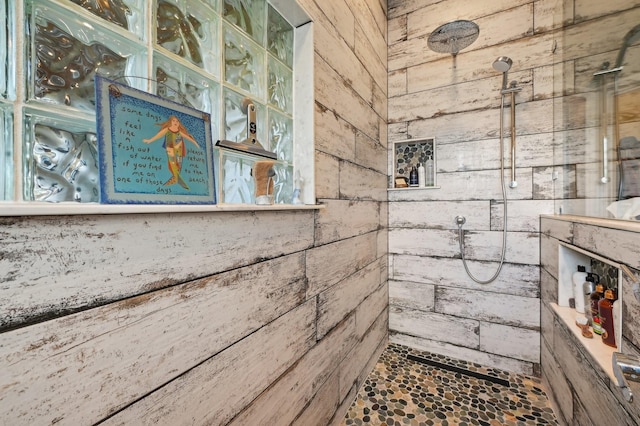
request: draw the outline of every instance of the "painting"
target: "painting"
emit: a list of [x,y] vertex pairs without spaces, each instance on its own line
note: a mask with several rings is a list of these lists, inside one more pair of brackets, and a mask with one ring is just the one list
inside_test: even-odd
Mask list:
[[99,161],[100,165],[100,202],[108,204],[216,204],[210,114],[173,102],[96,75],[95,81],[96,93]]

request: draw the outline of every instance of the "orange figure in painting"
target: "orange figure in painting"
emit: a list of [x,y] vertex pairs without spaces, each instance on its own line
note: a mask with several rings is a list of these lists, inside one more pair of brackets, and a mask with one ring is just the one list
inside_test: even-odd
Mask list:
[[168,166],[172,176],[164,185],[171,185],[178,183],[184,188],[188,190],[189,188],[187,184],[181,176],[182,163],[183,158],[186,154],[186,148],[184,140],[189,141],[199,148],[200,147],[193,137],[176,116],[172,115],[165,122],[161,123],[157,123],[161,128],[157,134],[151,138],[147,139],[143,139],[143,142],[149,144],[164,136],[163,148],[165,148],[167,156]]

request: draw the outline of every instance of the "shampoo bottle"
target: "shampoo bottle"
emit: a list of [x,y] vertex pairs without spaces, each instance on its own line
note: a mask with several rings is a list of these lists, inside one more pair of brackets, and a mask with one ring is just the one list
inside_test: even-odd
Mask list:
[[604,297],[598,302],[599,310],[600,324],[603,330],[602,335],[602,340],[607,345],[616,348],[613,313],[613,305],[615,298],[614,290],[608,289],[604,293]]
[[429,158],[426,162],[426,186],[434,186],[435,184],[435,175],[434,162],[431,155]]
[[591,295],[595,290],[595,279],[594,274],[588,272],[586,278],[582,288],[585,311],[585,315],[591,324],[592,320],[591,303]]
[[409,186],[412,187],[417,187],[418,185],[418,172],[415,166],[412,166],[409,177]]
[[594,334],[602,335],[603,331],[599,315],[599,303],[603,296],[604,288],[602,284],[598,283],[594,292],[591,293],[590,299],[590,303],[592,319],[592,326]]
[[418,167],[418,181],[419,187],[425,187],[426,184],[425,167],[420,163]]
[[577,265],[577,271],[573,273],[572,277],[573,285],[573,293],[575,301],[575,308],[578,313],[585,313],[585,301],[583,291],[583,286],[585,282],[587,276],[586,267],[582,265]]

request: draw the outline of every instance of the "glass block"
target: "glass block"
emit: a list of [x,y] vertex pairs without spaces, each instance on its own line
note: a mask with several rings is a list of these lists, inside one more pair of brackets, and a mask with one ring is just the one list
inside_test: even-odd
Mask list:
[[222,163],[222,197],[225,203],[245,203],[252,204],[255,200],[255,187],[251,172],[255,160],[241,155],[221,151]]
[[[99,74],[108,78],[117,79],[125,75],[144,76],[146,57],[146,49],[117,34],[93,24],[89,25],[78,16],[57,7],[36,5],[29,20],[31,29],[30,51],[27,81],[30,99],[90,111],[95,111],[94,75]],[[126,82],[135,87],[136,82]]]
[[293,199],[293,192],[294,188],[293,181],[293,167],[284,165],[285,164],[277,163],[273,166],[276,173],[274,188],[274,198],[276,204],[291,204]]
[[2,155],[0,162],[0,170],[3,170],[0,174],[0,200],[13,200],[14,183],[13,164],[14,166],[13,145],[13,116],[12,112],[13,108],[10,104],[0,104],[0,151]]
[[212,130],[212,137],[216,139],[220,137],[219,126],[220,115],[219,110],[220,88],[218,83],[206,78],[195,70],[174,61],[158,53],[154,53],[154,79],[156,83],[156,94],[164,98],[211,114]]
[[289,114],[292,114],[293,106],[293,73],[287,67],[270,55],[268,56],[268,103],[273,106]]
[[249,39],[230,27],[225,25],[224,30],[224,77],[225,81],[248,93],[259,100],[264,99],[265,54],[263,50]]
[[270,4],[268,10],[267,39],[266,43],[268,51],[274,55],[291,69],[293,68],[293,57],[294,35],[293,27]]
[[143,23],[145,2],[141,0],[69,0],[72,2],[84,8],[91,13],[110,23],[114,24],[135,34],[142,37],[144,33],[144,27]]
[[156,12],[156,43],[176,55],[192,63],[214,75],[219,75],[218,69],[219,65],[217,53],[219,44],[218,18],[215,12],[208,6],[197,0],[158,0]]
[[[223,138],[235,142],[241,142],[247,138],[247,116],[242,106],[245,96],[224,87],[224,125]],[[269,149],[267,133],[266,109],[264,105],[254,102],[256,110],[257,137],[263,148]]]
[[270,150],[276,153],[279,160],[289,163],[293,162],[293,120],[290,118],[271,109],[269,109],[269,132]]
[[15,16],[15,5],[13,1],[8,3],[4,1],[0,3],[0,25],[2,29],[0,33],[0,97],[6,99],[15,99],[15,44],[16,46],[15,36],[14,19],[8,19],[9,16]]
[[266,14],[266,6],[267,2],[263,0],[223,0],[223,17],[229,22],[235,25],[242,30],[262,46],[264,47]]
[[219,13],[220,11],[220,1],[222,0],[203,0],[203,2],[209,6],[215,11]]
[[27,113],[25,117],[25,147],[23,155],[24,191],[24,200],[55,202],[69,201],[82,202],[98,202],[100,190],[99,179],[99,169],[95,128],[91,123],[84,125]]

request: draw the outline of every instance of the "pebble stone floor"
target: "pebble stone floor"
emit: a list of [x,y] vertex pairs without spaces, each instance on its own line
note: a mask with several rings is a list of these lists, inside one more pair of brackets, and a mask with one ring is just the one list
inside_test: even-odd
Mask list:
[[[423,425],[462,426],[474,425],[491,426],[557,425],[556,420],[539,379],[510,373],[418,350],[395,344],[389,344],[379,359],[374,369],[367,378],[340,426],[357,425]],[[413,360],[417,358],[427,360],[427,364]]]

